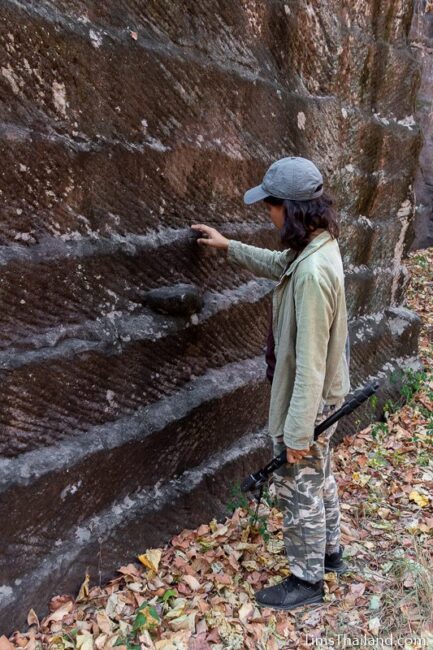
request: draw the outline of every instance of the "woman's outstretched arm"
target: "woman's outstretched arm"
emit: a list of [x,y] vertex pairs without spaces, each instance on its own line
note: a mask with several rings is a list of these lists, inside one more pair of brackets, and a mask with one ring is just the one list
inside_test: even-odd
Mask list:
[[205,232],[208,236],[207,238],[198,239],[197,243],[224,249],[226,251],[227,259],[239,264],[256,275],[273,279],[279,279],[290,261],[294,259],[296,253],[293,249],[288,249],[281,251],[276,251],[247,244],[233,239],[229,239],[220,234],[216,229],[202,224],[192,224],[191,228]]

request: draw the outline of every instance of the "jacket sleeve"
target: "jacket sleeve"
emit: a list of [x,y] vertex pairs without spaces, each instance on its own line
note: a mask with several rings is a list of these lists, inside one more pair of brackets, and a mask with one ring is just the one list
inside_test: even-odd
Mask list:
[[226,252],[226,256],[228,260],[238,263],[256,275],[273,279],[279,279],[289,262],[295,257],[296,253],[293,249],[288,249],[281,251],[275,251],[243,243],[237,240],[229,239],[228,247]]
[[320,404],[326,371],[326,363],[330,331],[334,316],[334,307],[336,300],[333,288],[322,277],[310,273],[299,278],[295,287],[295,303],[297,330],[296,337],[296,371],[293,391],[283,430],[283,438],[286,446],[295,449],[308,449],[314,441],[313,435],[316,417]]
[[347,334],[346,342],[345,347],[345,352],[347,364],[347,367],[350,368],[350,341],[349,334]]

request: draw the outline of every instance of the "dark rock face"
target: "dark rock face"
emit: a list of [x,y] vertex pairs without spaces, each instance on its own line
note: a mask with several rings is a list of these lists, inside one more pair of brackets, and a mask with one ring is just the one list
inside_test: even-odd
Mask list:
[[415,178],[414,187],[416,198],[416,215],[413,225],[415,236],[411,248],[413,250],[433,246],[433,89],[433,7],[428,0],[415,0],[414,7],[414,14],[410,34],[410,42],[413,52],[418,58],[421,68],[421,83],[418,93],[416,107],[415,118],[422,130],[424,136],[423,143],[419,158],[419,166]]
[[[92,2],[88,0],[41,0],[36,3],[3,0],[0,4],[1,73],[0,138],[2,157],[0,239],[0,376],[1,380],[0,477],[0,628],[5,634],[24,624],[30,606],[43,616],[51,594],[77,591],[88,566],[93,580],[107,578],[148,546],[162,543],[177,530],[224,514],[232,484],[270,458],[270,443],[266,431],[269,391],[264,354],[272,283],[227,262],[221,251],[199,248],[189,225],[199,221],[217,226],[226,236],[264,247],[278,248],[278,236],[262,207],[246,208],[241,201],[244,190],[260,181],[270,163],[281,156],[299,154],[314,159],[336,199],[341,219],[351,340],[351,378],[354,389],[375,377],[383,382],[378,407],[397,390],[389,375],[396,369],[416,368],[419,319],[403,306],[407,277],[402,261],[413,240],[414,182],[422,136],[413,117],[421,67],[408,42],[413,6],[412,0],[361,2],[329,0],[318,7],[296,0],[221,2]],[[352,432],[371,415],[364,406],[340,426],[337,439]]]

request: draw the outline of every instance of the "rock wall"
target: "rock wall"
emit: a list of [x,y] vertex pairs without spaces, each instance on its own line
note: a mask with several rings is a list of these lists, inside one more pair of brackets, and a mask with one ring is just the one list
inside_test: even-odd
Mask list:
[[[244,207],[241,196],[276,158],[297,153],[315,160],[335,196],[341,219],[351,342],[351,373],[353,389],[376,377],[384,382],[377,408],[397,390],[390,378],[393,369],[417,367],[418,318],[403,306],[407,275],[401,262],[410,245],[414,205],[413,183],[422,137],[413,115],[421,68],[408,43],[413,8],[411,0],[323,0],[317,3],[294,0],[183,1],[0,0],[1,75],[0,140],[2,154],[0,241],[1,340],[0,521],[0,629],[6,633],[23,624],[29,607],[44,615],[51,594],[76,592],[88,567],[92,580],[104,580],[150,545],[162,543],[179,530],[224,514],[233,482],[269,459],[270,446],[266,431],[269,386],[265,377],[264,348],[273,282],[252,275],[226,260],[220,251],[199,249],[189,225],[195,221],[215,225],[227,236],[262,246],[278,247],[278,236],[262,207]],[[367,406],[340,426],[340,438],[371,418]],[[169,287],[170,296],[154,292]]]
[[428,0],[415,0],[413,18],[409,37],[412,50],[418,58],[421,70],[421,83],[417,97],[415,118],[423,133],[423,144],[419,158],[419,166],[415,176],[414,185],[416,200],[416,212],[413,224],[415,235],[411,246],[411,250],[433,246],[433,4]]

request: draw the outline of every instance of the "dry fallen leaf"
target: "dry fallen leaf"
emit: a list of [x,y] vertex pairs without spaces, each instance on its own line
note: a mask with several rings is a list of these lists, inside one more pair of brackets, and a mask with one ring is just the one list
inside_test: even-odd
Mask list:
[[243,624],[247,623],[252,616],[253,616],[255,608],[254,604],[250,602],[247,602],[242,605],[239,610],[238,615],[239,619]]
[[44,620],[45,625],[51,621],[55,622],[62,621],[63,618],[68,615],[71,610],[73,609],[74,605],[73,601],[68,601],[68,602],[47,616]]
[[93,638],[91,634],[87,632],[82,633],[84,634],[77,634],[76,639],[76,644],[77,650],[93,650]]
[[162,552],[161,549],[149,549],[143,554],[138,556],[139,561],[146,567],[149,568],[152,572],[157,573],[159,564],[161,557]]
[[34,609],[30,609],[28,614],[27,617],[27,622],[29,626],[33,625],[37,625],[35,626],[39,627],[39,621],[38,617],[35,612]]
[[380,628],[380,619],[377,617],[373,617],[375,618],[370,619],[368,625],[369,629],[373,635],[377,636]]
[[0,650],[14,650],[15,646],[9,641],[5,635],[2,635],[0,638]]
[[77,602],[84,600],[88,597],[89,593],[89,587],[90,575],[86,572],[85,578],[80,588],[77,598],[76,597]]
[[191,590],[196,591],[200,589],[200,584],[199,582],[194,576],[190,575],[186,575],[184,576],[183,577],[183,581],[187,583]]
[[429,505],[429,499],[426,495],[422,494],[421,494],[415,490],[412,490],[409,495],[409,499],[414,501],[418,506],[423,507]]

